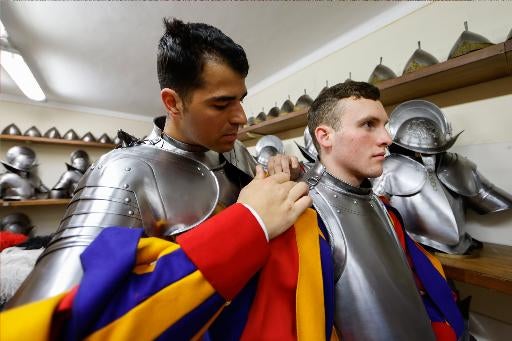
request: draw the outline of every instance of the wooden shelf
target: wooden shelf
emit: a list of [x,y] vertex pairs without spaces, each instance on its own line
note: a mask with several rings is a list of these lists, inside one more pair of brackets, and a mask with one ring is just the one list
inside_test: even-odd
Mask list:
[[[423,97],[512,75],[512,39],[503,43],[496,44],[474,52],[430,66],[396,78],[381,82],[377,85],[381,92],[381,100],[384,106],[388,106],[400,103],[404,101]],[[242,141],[257,137],[250,134],[259,134],[264,135],[282,132],[291,129],[305,126],[307,122],[307,111],[292,113],[262,122],[258,124],[244,128],[239,133],[238,138]]]
[[448,278],[459,281],[491,289],[512,295],[512,247],[488,243],[484,243],[484,245],[478,256],[473,258],[453,258],[453,256],[435,254],[441,262]]
[[70,202],[71,198],[66,198],[68,199],[33,199],[29,200],[11,201],[0,200],[0,206],[3,207],[26,206],[35,206],[58,205],[66,205]]
[[28,143],[56,144],[63,145],[67,145],[89,147],[94,147],[112,149],[116,146],[113,144],[107,144],[95,142],[86,142],[79,140],[71,140],[57,139],[41,137],[34,137],[15,135],[8,135],[0,134],[0,140],[9,141],[16,141]]

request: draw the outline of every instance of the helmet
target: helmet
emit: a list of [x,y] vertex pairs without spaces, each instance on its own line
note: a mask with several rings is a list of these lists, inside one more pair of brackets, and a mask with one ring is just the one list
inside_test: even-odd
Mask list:
[[96,138],[94,136],[91,132],[89,132],[85,134],[81,139],[82,141],[87,142],[96,142]]
[[35,137],[40,137],[42,136],[39,130],[34,126],[32,126],[24,132],[25,137],[26,136]]
[[447,59],[451,59],[468,53],[477,50],[484,48],[488,46],[493,45],[488,39],[479,34],[469,31],[468,28],[467,22],[468,21],[464,22],[465,28],[452,48]]
[[383,81],[397,77],[395,73],[388,67],[382,64],[382,56],[380,59],[380,63],[376,66],[369,78],[368,83],[375,85]]
[[0,221],[0,230],[27,235],[29,234],[33,227],[30,220],[28,216],[22,213],[14,213],[3,217]]
[[279,116],[280,114],[280,110],[278,106],[277,108],[277,103],[275,103],[275,106],[271,108],[267,114],[267,117],[270,118],[274,118]]
[[281,114],[285,114],[290,113],[294,111],[294,105],[289,98],[284,102],[283,101],[282,107],[281,105],[280,112]]
[[439,63],[439,62],[434,56],[422,49],[421,50],[421,45],[418,40],[418,48],[413,54],[408,61],[404,69],[403,74],[410,73],[428,66],[433,65]]
[[70,156],[70,163],[65,163],[68,167],[68,169],[80,171],[83,175],[87,169],[90,165],[90,162],[88,153],[83,150],[77,150],[73,152],[72,152]]
[[2,130],[1,134],[6,135],[21,135],[21,132],[19,128],[13,123],[9,125]]
[[403,103],[397,106],[390,115],[389,128],[394,143],[409,150],[422,153],[430,154],[434,154],[446,151],[454,144],[461,132],[452,138],[451,133],[451,128],[440,108],[430,102],[423,100],[411,100]]
[[44,133],[44,137],[49,138],[61,139],[61,136],[58,130],[54,127],[53,127],[49,129]]
[[18,171],[29,172],[32,168],[36,166],[36,155],[34,151],[30,148],[23,146],[14,146],[9,149],[6,154],[6,160],[1,162],[8,170],[14,172]]
[[313,102],[313,99],[306,93],[306,89],[304,89],[304,94],[298,98],[298,99],[294,107],[294,111],[305,110],[309,109],[309,108]]
[[271,135],[266,135],[258,140],[255,147],[256,154],[256,158],[259,163],[265,166],[267,166],[269,158],[277,154],[284,154],[284,145],[282,141],[277,136]]
[[70,129],[64,134],[63,139],[68,140],[79,140],[79,136],[77,134],[73,129]]
[[112,141],[109,136],[105,133],[103,135],[102,134],[98,140],[99,143],[110,144],[112,144]]

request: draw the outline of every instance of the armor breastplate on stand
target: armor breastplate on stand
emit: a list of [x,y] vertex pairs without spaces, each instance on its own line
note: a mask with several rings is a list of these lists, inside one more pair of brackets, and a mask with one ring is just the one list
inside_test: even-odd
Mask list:
[[109,226],[142,227],[148,236],[173,236],[196,226],[216,212],[216,208],[228,206],[235,202],[242,187],[250,181],[253,170],[247,161],[249,153],[238,145],[232,152],[221,154],[179,142],[162,133],[164,120],[157,118],[154,130],[143,143],[131,147],[116,149],[105,155],[92,165],[82,178],[53,239],[38,260],[34,269],[15,295],[7,304],[8,308],[61,293],[79,282],[82,272],[79,256],[103,229]]
[[303,179],[310,185],[310,195],[313,199],[314,206],[326,226],[333,257],[335,272],[335,325],[344,340],[435,340],[430,322],[406,259],[384,207],[377,197],[371,192],[371,188],[355,188],[330,175],[318,161],[305,175]]

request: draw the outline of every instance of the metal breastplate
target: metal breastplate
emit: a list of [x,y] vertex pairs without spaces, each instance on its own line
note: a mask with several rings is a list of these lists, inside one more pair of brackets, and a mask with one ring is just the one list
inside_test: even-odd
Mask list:
[[235,202],[243,185],[241,172],[227,166],[226,161],[221,159],[218,153],[187,145],[169,138],[164,140],[157,126],[143,144],[128,148],[117,149],[103,156],[83,176],[62,220],[58,230],[48,247],[40,257],[35,268],[13,298],[6,304],[8,308],[63,292],[79,282],[82,273],[79,256],[104,228],[110,226],[143,227],[147,235],[154,236],[175,235],[194,227],[216,212],[218,208],[229,206]]
[[[420,190],[413,195],[405,196],[393,195],[390,200],[392,206],[396,208],[402,216],[405,227],[414,239],[421,243],[449,253],[456,253],[461,254],[465,252],[471,244],[471,239],[464,230],[465,220],[464,202],[461,197],[447,189],[439,179],[435,171],[435,156],[424,156],[423,161],[426,170],[427,178]],[[403,181],[400,174],[395,174],[396,179]]]
[[310,186],[310,192],[315,208],[326,225],[332,250],[335,269],[335,325],[344,340],[435,340],[430,323],[405,257],[393,230],[385,209],[369,188],[365,189],[355,188],[335,178],[326,172],[324,167],[318,162],[305,174],[305,180]]
[[26,178],[22,177],[15,173],[8,172],[0,175],[0,199],[9,200],[19,200],[30,199],[35,196],[35,189],[31,182]]

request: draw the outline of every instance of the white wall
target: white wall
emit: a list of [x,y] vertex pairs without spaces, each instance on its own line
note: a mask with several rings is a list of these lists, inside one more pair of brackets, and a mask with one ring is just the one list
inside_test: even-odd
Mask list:
[[[66,109],[55,108],[48,105],[33,105],[0,100],[0,130],[12,123],[16,124],[22,132],[34,125],[44,134],[50,127],[56,127],[62,135],[69,129],[74,129],[80,137],[89,131],[97,138],[106,132],[112,139],[116,134],[118,129],[122,129],[136,136],[141,137],[147,135],[152,127],[151,118],[144,118],[140,120],[111,117]],[[92,162],[110,150],[104,148],[46,144],[32,143],[28,144],[11,141],[0,141],[0,159],[4,160],[7,150],[13,146],[18,145],[30,146],[36,153],[39,165],[37,171],[39,176],[45,185],[50,188],[55,184],[66,169],[65,163],[70,161],[69,157],[74,150],[83,149],[87,151]],[[0,207],[0,217],[16,212],[21,212],[28,215],[37,229],[35,233],[39,235],[46,235],[55,231],[65,211],[65,205],[60,206],[8,207]],[[0,166],[0,173],[4,172],[3,166]]]

